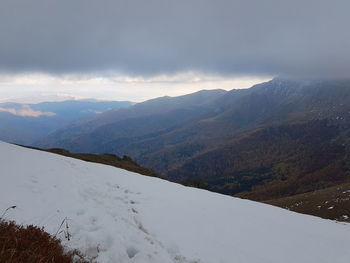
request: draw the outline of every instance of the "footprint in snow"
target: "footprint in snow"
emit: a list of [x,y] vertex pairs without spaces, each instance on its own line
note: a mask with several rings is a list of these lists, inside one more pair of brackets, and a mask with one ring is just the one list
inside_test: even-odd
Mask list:
[[38,183],[38,181],[37,177],[33,176],[31,176],[30,179],[31,182],[34,183]]
[[138,252],[139,254],[139,250],[136,248],[132,246],[129,246],[126,250],[126,252],[128,256],[130,259],[134,257]]
[[83,209],[81,209],[77,211],[76,214],[77,216],[81,216],[85,214],[87,212]]

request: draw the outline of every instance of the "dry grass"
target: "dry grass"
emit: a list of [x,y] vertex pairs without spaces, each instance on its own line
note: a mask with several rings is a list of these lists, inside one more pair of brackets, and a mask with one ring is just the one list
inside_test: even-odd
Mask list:
[[350,222],[350,183],[346,183],[337,186],[331,187],[324,189],[297,195],[266,201],[264,202],[266,203],[281,207],[295,212],[317,216],[327,219],[330,219],[340,221]]
[[83,160],[88,162],[99,163],[112,166],[134,172],[144,175],[154,177],[160,178],[164,179],[164,178],[151,169],[143,167],[138,164],[128,156],[123,156],[122,158],[114,154],[99,154],[77,153],[72,153],[67,150],[59,148],[45,149],[35,147],[20,145],[18,145],[26,148],[38,150],[57,154],[77,159]]
[[59,239],[53,237],[41,228],[32,225],[26,226],[20,226],[12,222],[0,220],[0,262],[3,263],[71,263],[75,262],[88,263],[83,258],[78,251],[66,252],[61,244]]

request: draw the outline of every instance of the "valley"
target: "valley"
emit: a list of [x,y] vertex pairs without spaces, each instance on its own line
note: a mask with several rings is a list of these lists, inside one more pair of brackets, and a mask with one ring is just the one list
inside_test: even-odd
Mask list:
[[204,91],[178,97],[165,97],[143,102],[127,108],[108,111],[88,120],[76,123],[59,130],[38,141],[37,146],[43,148],[61,147],[72,152],[104,154],[108,153],[129,156],[142,166],[151,168],[162,177],[187,185],[200,186],[215,192],[238,196],[258,201],[267,201],[311,192],[350,182],[350,161],[349,157],[350,141],[350,81],[301,81],[277,78],[269,82],[260,84],[249,89],[225,91],[220,90]]

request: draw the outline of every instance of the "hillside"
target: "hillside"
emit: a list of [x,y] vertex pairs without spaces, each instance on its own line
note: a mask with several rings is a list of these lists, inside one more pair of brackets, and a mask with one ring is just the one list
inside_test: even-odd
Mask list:
[[182,166],[167,173],[170,177],[178,180],[198,177],[204,180],[211,186],[211,190],[229,194],[235,194],[246,191],[253,191],[242,196],[255,200],[267,200],[307,192],[350,181],[348,141],[343,137],[343,132],[338,126],[332,125],[327,120],[315,120],[296,124],[275,126],[259,129],[250,133],[245,133],[238,135],[232,140],[217,148],[198,155],[194,158],[190,159]]
[[53,133],[39,142],[39,147],[62,147],[75,152],[127,154],[143,166],[152,168],[163,176],[176,180],[200,179],[209,184],[211,190],[231,195],[243,192],[255,191],[245,196],[255,200],[265,200],[303,193],[349,181],[350,125],[350,80],[296,80],[276,78],[269,82],[263,83],[246,90],[216,91],[204,91],[175,98],[165,97],[137,104],[130,108],[106,112],[88,122],[75,124]]
[[350,222],[350,183],[346,183],[335,186],[302,194],[299,194],[292,196],[265,201],[266,203],[281,207],[295,212],[313,215],[328,219],[340,221]]
[[161,176],[156,173],[151,169],[143,167],[139,165],[133,160],[128,156],[119,157],[113,154],[96,154],[76,153],[72,153],[64,149],[57,148],[47,149],[42,149],[34,147],[18,145],[24,147],[31,149],[38,150],[61,155],[89,162],[98,163],[112,166],[133,172],[144,175],[149,176],[161,178]]
[[[343,180],[328,180],[327,183],[320,178],[314,178],[311,182],[311,188],[306,182],[309,175],[302,175],[300,179],[303,183],[302,188],[309,188],[308,192],[301,194],[296,194],[289,190],[297,188],[287,183],[279,177],[274,179],[270,178],[271,182],[261,187],[254,187],[251,191],[245,192],[241,192],[235,195],[239,197],[254,200],[258,200],[293,211],[305,214],[318,216],[322,218],[340,221],[350,222],[350,183],[341,183]],[[25,146],[29,148],[49,152],[90,162],[99,163],[108,165],[145,175],[165,179],[151,169],[140,166],[128,156],[119,157],[113,154],[95,154],[73,153],[63,149],[41,149]],[[267,177],[262,174],[255,173],[255,180],[249,180],[246,174],[245,177],[233,177],[224,184],[224,187],[220,187],[220,184],[215,185],[213,183],[209,185],[210,179],[204,180],[199,178],[177,179],[171,181],[184,185],[218,192],[231,191],[239,185],[245,189],[258,181],[261,175],[262,181]],[[295,178],[291,183],[298,183]],[[214,178],[222,178],[218,174]],[[279,197],[284,194],[288,197]],[[236,180],[240,182],[232,184]],[[341,177],[338,173],[337,178]]]
[[[109,166],[82,161],[44,152],[24,148],[0,142],[0,165],[2,169],[1,178],[4,183],[0,185],[0,210],[4,211],[9,206],[18,205],[5,216],[24,224],[32,223],[43,227],[50,233],[57,233],[63,218],[69,227],[63,230],[70,232],[70,240],[64,240],[65,246],[78,248],[83,252],[101,263],[118,262],[186,263],[193,262],[212,263],[216,262],[259,263],[278,263],[282,260],[286,263],[327,263],[332,262],[347,263],[349,256],[350,229],[348,225],[299,214],[271,206],[174,184],[157,178],[147,177]],[[58,236],[64,239],[64,231]]]

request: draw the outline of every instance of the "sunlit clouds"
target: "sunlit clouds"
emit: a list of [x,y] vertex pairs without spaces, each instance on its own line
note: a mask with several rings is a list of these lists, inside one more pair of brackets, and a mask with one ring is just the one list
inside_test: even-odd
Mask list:
[[[77,74],[63,75],[57,76],[39,73],[33,74],[0,75],[0,96],[3,100],[14,100],[14,98],[40,96],[43,100],[59,100],[60,97],[65,97],[69,99],[75,99],[90,98],[114,100],[129,100],[137,102],[161,96],[176,96],[186,94],[204,89],[227,89],[225,90],[248,88],[255,84],[272,79],[269,77],[246,77],[242,76],[232,77],[226,77],[215,75],[202,74],[193,72],[186,72],[186,73],[167,75],[166,74],[150,77],[142,77],[115,75],[109,75],[105,76],[101,75]],[[51,95],[57,95],[55,99]],[[41,98],[37,98],[38,103]]]
[[0,112],[5,112],[9,113],[13,115],[24,117],[32,117],[49,116],[47,117],[55,116],[56,114],[52,112],[44,112],[31,109],[29,105],[22,105],[21,108],[8,108],[0,107]]

